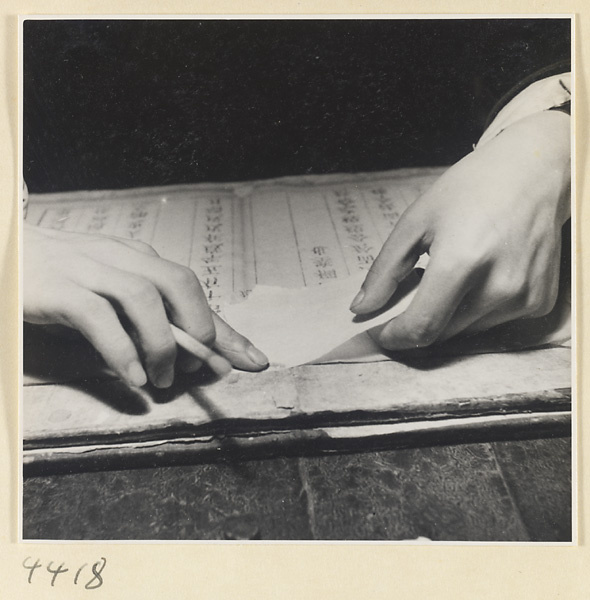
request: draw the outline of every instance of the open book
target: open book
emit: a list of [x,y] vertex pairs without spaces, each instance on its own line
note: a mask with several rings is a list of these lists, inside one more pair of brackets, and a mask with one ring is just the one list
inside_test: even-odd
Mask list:
[[[442,169],[420,169],[371,174],[287,178],[272,181],[57,194],[32,197],[26,220],[40,226],[134,238],[150,243],[163,257],[188,266],[198,275],[211,306],[262,349],[271,358],[271,370],[260,374],[234,373],[225,381],[211,382],[205,374],[180,379],[169,392],[147,389],[134,393],[108,375],[91,348],[51,338],[36,328],[26,329],[24,352],[24,391],[23,420],[25,463],[73,456],[137,452],[165,446],[217,448],[220,437],[251,440],[288,433],[334,439],[398,435],[450,427],[453,431],[474,423],[523,423],[523,415],[534,408],[535,417],[567,424],[570,396],[569,306],[561,307],[551,319],[522,324],[499,337],[480,337],[433,356],[398,357],[392,363],[363,332],[380,321],[357,321],[347,308],[382,245],[404,210],[434,181]],[[403,311],[414,293],[411,280],[391,310]],[[309,362],[374,363],[309,366],[280,370]],[[511,353],[481,353],[510,349]]]

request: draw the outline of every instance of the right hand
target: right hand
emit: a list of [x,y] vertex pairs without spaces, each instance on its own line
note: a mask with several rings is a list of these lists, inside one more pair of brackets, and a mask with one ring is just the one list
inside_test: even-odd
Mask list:
[[382,328],[373,330],[373,335],[382,347],[396,351],[426,347],[461,334],[471,335],[511,321],[546,316],[553,308],[557,299],[560,271],[561,229],[570,215],[570,117],[562,112],[546,111],[522,119],[448,169],[431,187],[406,210],[396,225],[371,268],[350,310],[360,315],[376,311],[390,299],[399,284],[411,271],[422,253],[429,252],[430,261],[410,306]]
[[[24,320],[31,323],[61,325],[79,331],[96,349],[115,373],[132,386],[144,386],[148,380],[159,388],[169,387],[173,382],[177,348],[169,326],[170,321],[204,344],[213,347],[236,367],[251,371],[263,370],[268,364],[267,358],[247,340],[211,311],[195,274],[187,268],[161,258],[151,246],[137,241],[99,235],[64,232],[24,224],[23,294]],[[192,356],[182,356],[179,365],[184,371],[196,371],[202,364]]]

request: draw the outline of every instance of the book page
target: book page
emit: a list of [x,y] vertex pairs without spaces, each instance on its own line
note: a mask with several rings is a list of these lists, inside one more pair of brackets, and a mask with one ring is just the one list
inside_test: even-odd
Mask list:
[[[348,305],[397,220],[414,199],[436,179],[441,169],[368,175],[295,178],[231,185],[202,185],[127,191],[55,194],[32,198],[26,221],[40,226],[74,232],[97,233],[143,241],[153,246],[161,256],[191,268],[200,280],[211,308],[222,315],[239,331],[252,338],[268,354],[272,364],[286,366],[306,363],[323,355],[375,323],[354,321]],[[378,348],[364,341],[363,360],[384,359]],[[316,288],[323,290],[292,297],[286,290]],[[237,307],[257,287],[256,302]],[[295,315],[284,310],[294,303],[299,307]],[[282,334],[280,323],[291,328]]]
[[247,296],[256,284],[295,288],[317,285],[368,270],[387,236],[403,212],[441,173],[443,169],[422,169],[363,175],[319,176],[237,184],[178,186],[107,192],[79,192],[58,194],[32,195],[27,215],[27,222],[44,227],[76,232],[97,233],[139,240],[152,245],[162,257],[190,267],[198,276],[215,310],[219,310],[221,301]]

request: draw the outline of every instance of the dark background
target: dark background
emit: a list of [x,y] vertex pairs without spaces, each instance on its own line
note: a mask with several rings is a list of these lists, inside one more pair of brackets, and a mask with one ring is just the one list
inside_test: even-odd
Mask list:
[[292,174],[364,171],[401,167],[451,164],[468,152],[481,133],[490,110],[503,95],[526,76],[547,65],[570,58],[570,21],[566,19],[480,19],[476,20],[314,20],[147,21],[143,20],[25,21],[24,30],[24,176],[32,192],[158,185],[189,182],[243,180]]

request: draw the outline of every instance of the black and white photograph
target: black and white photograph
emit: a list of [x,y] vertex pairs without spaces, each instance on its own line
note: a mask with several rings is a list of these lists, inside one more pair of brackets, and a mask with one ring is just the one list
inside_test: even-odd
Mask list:
[[221,17],[25,17],[20,22],[20,71],[22,198],[22,338],[20,539],[66,541],[268,541],[575,544],[575,397],[572,393],[575,331],[572,266],[573,29],[570,15],[521,16]]

